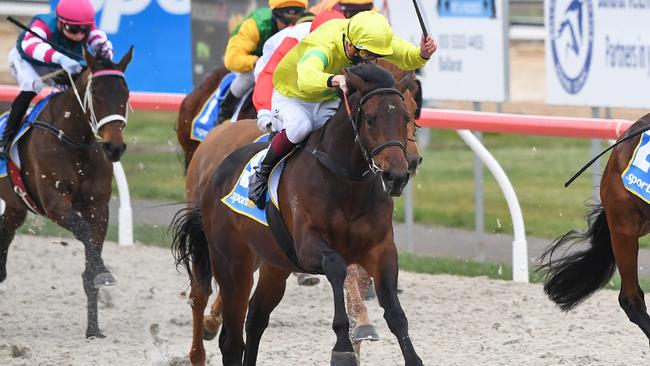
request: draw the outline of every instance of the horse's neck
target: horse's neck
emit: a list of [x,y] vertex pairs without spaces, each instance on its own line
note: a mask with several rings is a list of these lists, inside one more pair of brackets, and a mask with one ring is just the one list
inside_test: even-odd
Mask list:
[[88,114],[82,106],[85,99],[89,80],[88,76],[85,72],[76,79],[74,87],[72,86],[51,100],[47,107],[50,111],[51,120],[46,122],[63,131],[67,136],[80,143],[87,143],[93,140],[93,134],[88,121]]
[[[319,142],[318,149],[326,153],[332,158],[332,160],[342,167],[348,172],[360,177],[370,168],[363,158],[360,146],[355,141],[355,133],[345,107],[344,101],[342,101],[337,112],[318,133],[314,138],[314,144]],[[353,113],[358,105],[358,97],[350,106]]]

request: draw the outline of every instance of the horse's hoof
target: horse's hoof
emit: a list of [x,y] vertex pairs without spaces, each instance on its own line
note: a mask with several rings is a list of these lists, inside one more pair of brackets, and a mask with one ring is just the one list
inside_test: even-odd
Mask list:
[[319,284],[320,280],[318,277],[309,275],[307,274],[300,274],[298,277],[297,281],[299,286],[314,286],[318,284]]
[[105,272],[99,274],[94,277],[93,283],[95,288],[99,288],[108,286],[112,286],[117,284],[117,282],[114,278],[110,272]]
[[331,366],[358,366],[359,364],[358,360],[354,352],[342,352],[332,351],[331,360]]
[[352,342],[367,341],[379,341],[379,336],[374,326],[372,325],[362,325],[355,328],[352,335]]
[[102,339],[107,337],[100,331],[98,330],[96,331],[87,331],[86,334],[86,338],[91,339]]
[[203,329],[203,339],[207,341],[213,340],[216,336],[218,333],[218,327],[217,330],[215,332],[211,332],[204,328]]
[[0,270],[0,283],[4,282],[4,281],[6,278],[7,277],[6,270]]

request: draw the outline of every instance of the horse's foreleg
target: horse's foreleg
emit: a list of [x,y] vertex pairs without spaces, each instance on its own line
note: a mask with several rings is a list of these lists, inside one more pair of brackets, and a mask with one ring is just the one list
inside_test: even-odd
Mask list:
[[347,275],[345,284],[347,291],[347,312],[350,319],[351,327],[351,338],[357,355],[360,342],[365,340],[376,341],[380,339],[375,329],[368,316],[367,308],[363,300],[368,291],[370,281],[370,277],[363,267],[353,264],[348,267]]
[[16,229],[24,223],[27,213],[26,209],[17,209],[7,206],[4,213],[0,219],[0,283],[4,281],[7,275],[6,268],[6,264],[8,253],[8,248],[14,237]]
[[84,291],[87,297],[87,317],[88,321],[86,333],[86,337],[104,338],[98,326],[97,305],[99,287],[113,285],[117,282],[105,266],[101,256],[108,223],[108,204],[81,211],[77,211],[67,204],[62,203],[61,207],[57,207],[50,210],[49,217],[63,227],[69,230],[74,234],[75,238],[83,243],[85,256],[85,269],[82,276]]
[[206,355],[203,343],[204,326],[203,323],[204,311],[207,304],[210,293],[210,288],[206,289],[202,287],[200,282],[196,277],[197,273],[199,273],[195,265],[193,265],[192,272],[193,277],[191,282],[190,301],[192,312],[193,325],[192,346],[190,352],[190,361],[193,366],[201,366],[205,365]]
[[630,233],[618,231],[612,227],[612,247],[621,278],[621,287],[619,295],[619,303],[622,309],[624,310],[630,321],[639,326],[646,336],[650,339],[650,317],[647,312],[646,305],[644,299],[644,294],[638,282],[638,252],[639,248],[638,239],[636,235]]
[[221,293],[217,289],[217,294],[211,307],[210,313],[203,318],[203,340],[211,340],[215,338],[222,323],[222,302]]
[[398,267],[396,247],[392,243],[378,247],[371,251],[364,266],[374,279],[378,300],[380,305],[384,310],[384,317],[390,330],[396,336],[405,361],[406,366],[421,366],[422,362],[414,348],[408,332],[408,322],[397,295]]
[[286,281],[290,273],[262,263],[259,273],[259,280],[254,294],[250,302],[248,314],[246,321],[246,346],[244,360],[244,366],[255,366],[260,342],[263,333],[268,326],[270,314],[280,302],[283,297],[286,285]]
[[328,246],[324,245],[324,247],[321,252],[322,264],[322,269],[331,285],[333,290],[334,306],[334,317],[332,327],[337,337],[336,343],[332,351],[331,365],[341,366],[358,365],[349,335],[350,324],[345,307],[344,288],[344,284],[347,273],[347,266],[343,258]]

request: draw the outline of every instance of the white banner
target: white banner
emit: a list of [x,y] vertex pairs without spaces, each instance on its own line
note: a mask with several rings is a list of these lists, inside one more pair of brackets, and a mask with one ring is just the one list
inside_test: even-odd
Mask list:
[[650,0],[545,0],[546,34],[546,68],[547,102],[553,104],[562,104],[601,107],[621,107],[650,108]]
[[[504,9],[502,0],[419,0],[428,30],[438,42],[439,48],[425,68],[423,78],[424,99],[440,100],[502,102],[508,98],[507,56],[504,46],[507,35],[504,31]],[[388,13],[395,33],[418,46],[422,32],[412,0],[388,0]]]

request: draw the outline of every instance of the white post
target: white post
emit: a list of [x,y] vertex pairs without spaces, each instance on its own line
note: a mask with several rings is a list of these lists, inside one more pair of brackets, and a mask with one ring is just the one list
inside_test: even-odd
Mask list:
[[130,201],[130,197],[128,185],[124,170],[120,162],[113,163],[113,171],[117,186],[119,198],[118,223],[118,243],[122,246],[128,246],[133,245],[133,232],[132,211]]
[[528,271],[528,265],[527,242],[525,236],[525,231],[522,211],[513,187],[506,174],[495,158],[491,154],[469,130],[458,130],[457,132],[463,141],[467,144],[489,169],[497,181],[506,199],[509,209],[513,225],[514,236],[512,253],[513,281],[518,282],[529,282]]

